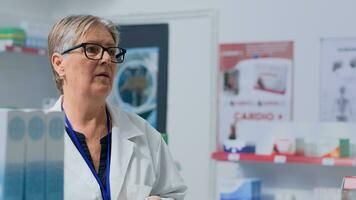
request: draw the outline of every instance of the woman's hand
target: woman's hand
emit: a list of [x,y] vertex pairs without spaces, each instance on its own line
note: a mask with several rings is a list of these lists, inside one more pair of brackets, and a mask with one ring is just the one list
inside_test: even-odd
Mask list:
[[146,199],[148,200],[160,200],[162,199],[158,196],[151,196]]

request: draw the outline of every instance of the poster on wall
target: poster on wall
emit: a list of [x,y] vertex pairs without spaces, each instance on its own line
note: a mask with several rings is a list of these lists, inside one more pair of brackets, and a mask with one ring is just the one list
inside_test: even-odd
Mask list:
[[133,112],[145,119],[155,128],[162,133],[166,133],[166,119],[168,62],[168,24],[149,24],[145,25],[127,25],[119,26],[120,38],[120,46],[127,50],[124,62],[119,65],[115,78],[112,91],[108,99],[113,104],[118,106],[127,112]]
[[115,101],[125,112],[133,112],[146,119],[149,123],[155,127],[157,127],[157,87],[158,65],[158,59],[159,51],[158,47],[147,47],[143,48],[128,48],[125,57],[125,61],[119,68],[115,79],[113,92],[114,92]]
[[238,123],[242,121],[286,121],[291,120],[292,82],[293,64],[293,42],[287,41],[285,42],[247,43],[239,44],[222,44],[220,47],[220,61],[218,91],[218,135],[218,149],[221,150],[224,143],[238,138]]
[[321,57],[320,78],[321,82],[320,101],[320,120],[330,122],[356,122],[356,38],[330,38],[321,40]]

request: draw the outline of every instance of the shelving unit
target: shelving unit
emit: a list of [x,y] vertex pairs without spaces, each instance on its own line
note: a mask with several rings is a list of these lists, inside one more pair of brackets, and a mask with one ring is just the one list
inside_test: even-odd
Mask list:
[[246,161],[257,162],[262,162],[280,164],[287,164],[291,163],[298,164],[310,164],[314,165],[333,166],[342,166],[351,167],[356,166],[356,158],[339,158],[317,157],[309,157],[289,155],[262,155],[243,153],[233,153],[219,152],[215,152],[211,155],[213,159],[223,161],[242,162]]
[[14,53],[31,54],[35,55],[44,56],[46,55],[47,51],[46,49],[36,48],[23,47],[17,46],[3,46],[1,47],[0,48],[0,53],[1,51],[5,52]]
[[[324,193],[334,193],[341,189],[343,177],[356,175],[356,163],[355,150],[353,146],[356,142],[356,136],[353,134],[356,127],[355,123],[291,122],[261,122],[257,123],[249,122],[239,123],[239,138],[243,141],[249,141],[256,145],[256,154],[248,153],[227,153],[218,148],[216,151],[211,153],[211,157],[216,165],[217,191],[221,181],[231,179],[256,178],[262,181],[262,189],[263,199],[274,200],[277,196],[286,194],[294,196],[296,200],[308,199],[315,200],[319,200],[319,196]],[[298,138],[303,138],[305,146],[303,150],[307,156],[301,156],[285,154],[274,154],[273,149],[275,141],[280,138],[286,138],[292,140]],[[317,155],[324,155],[333,150],[340,142],[341,138],[348,138],[350,143],[350,153],[351,157],[344,158],[334,157],[323,157]]]
[[47,55],[47,50],[39,48],[32,48],[16,46],[0,46],[0,106],[20,108],[42,108],[43,99],[48,98],[58,98],[58,93],[54,84],[52,72]]
[[[213,152],[212,157],[216,164],[217,174],[217,191],[219,191],[219,183],[223,180],[237,178],[259,178],[262,182],[262,199],[271,200],[275,200],[277,195],[292,194],[296,200],[306,199],[315,200],[315,191],[321,188],[328,188],[335,191],[341,188],[342,180],[344,176],[355,175],[355,158],[330,158],[308,157],[296,156],[274,155],[267,155],[245,154],[218,152]],[[220,199],[217,195],[214,199]]]

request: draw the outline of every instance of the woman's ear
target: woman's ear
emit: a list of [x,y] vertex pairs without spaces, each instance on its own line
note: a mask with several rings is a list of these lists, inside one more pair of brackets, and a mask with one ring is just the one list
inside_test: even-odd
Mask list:
[[65,74],[64,66],[63,61],[63,55],[62,55],[58,53],[53,53],[53,55],[51,57],[51,62],[54,69],[60,77],[63,77]]

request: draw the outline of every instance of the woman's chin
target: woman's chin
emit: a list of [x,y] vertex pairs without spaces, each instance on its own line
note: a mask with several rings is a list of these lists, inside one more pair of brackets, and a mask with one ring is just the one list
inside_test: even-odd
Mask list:
[[110,94],[112,86],[111,88],[111,86],[103,85],[102,86],[96,87],[92,90],[94,92],[91,92],[95,95],[97,95],[101,96],[106,97]]

